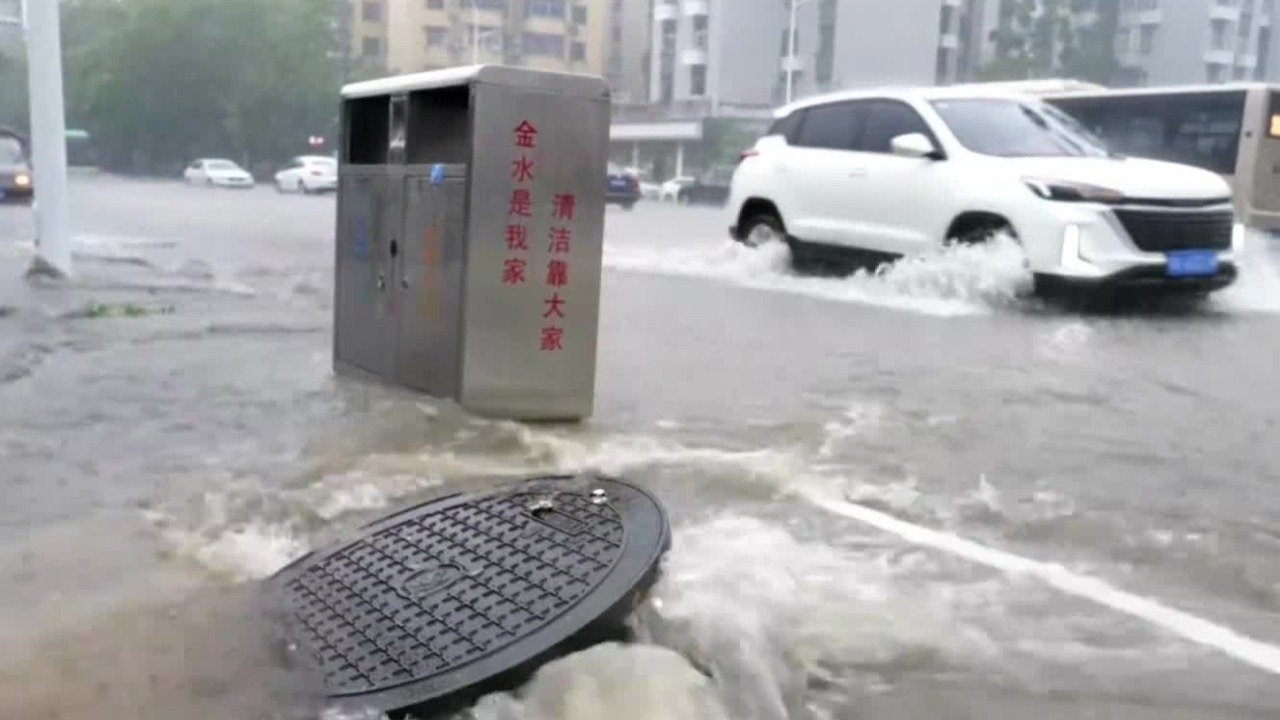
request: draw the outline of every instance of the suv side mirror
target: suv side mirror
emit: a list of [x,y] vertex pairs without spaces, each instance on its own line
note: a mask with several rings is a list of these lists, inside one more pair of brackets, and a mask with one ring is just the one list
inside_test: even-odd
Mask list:
[[912,158],[942,159],[944,156],[927,136],[921,133],[912,133],[894,137],[891,142],[891,151],[898,156]]

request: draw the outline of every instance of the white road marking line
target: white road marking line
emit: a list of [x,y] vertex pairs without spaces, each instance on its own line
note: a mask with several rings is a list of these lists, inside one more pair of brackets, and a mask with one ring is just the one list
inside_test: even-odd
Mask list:
[[985,546],[952,534],[909,523],[886,513],[842,500],[827,498],[812,492],[802,492],[803,497],[820,508],[895,535],[915,544],[928,547],[1011,574],[1022,574],[1034,577],[1066,594],[1091,601],[1165,629],[1194,643],[1217,650],[1235,659],[1262,670],[1280,675],[1280,647],[1250,638],[1226,627],[1117,588],[1103,580],[1075,573],[1060,565],[1037,561]]

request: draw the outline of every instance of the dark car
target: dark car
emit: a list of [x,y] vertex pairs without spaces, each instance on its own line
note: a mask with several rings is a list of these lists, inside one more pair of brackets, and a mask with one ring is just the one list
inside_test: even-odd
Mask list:
[[11,202],[30,203],[34,195],[34,186],[30,166],[27,159],[27,145],[25,137],[14,131],[0,128],[0,202]]
[[626,210],[631,210],[641,197],[640,181],[637,175],[622,167],[610,164],[607,171],[606,188],[606,204],[616,204],[621,206]]
[[735,167],[730,165],[714,167],[699,177],[682,185],[676,199],[681,204],[722,206],[728,201],[731,183]]

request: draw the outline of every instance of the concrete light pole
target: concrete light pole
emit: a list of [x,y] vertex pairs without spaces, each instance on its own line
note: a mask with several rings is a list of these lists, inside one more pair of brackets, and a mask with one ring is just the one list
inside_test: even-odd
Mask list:
[[479,23],[480,17],[478,4],[480,0],[471,0],[472,18],[472,65],[479,65],[479,40],[480,36]]
[[72,261],[67,183],[67,159],[60,35],[59,3],[55,0],[35,0],[23,5],[21,19],[6,19],[9,24],[17,23],[24,27],[27,42],[31,147],[34,179],[38,195],[36,203],[37,258],[32,271],[68,277],[72,272]]

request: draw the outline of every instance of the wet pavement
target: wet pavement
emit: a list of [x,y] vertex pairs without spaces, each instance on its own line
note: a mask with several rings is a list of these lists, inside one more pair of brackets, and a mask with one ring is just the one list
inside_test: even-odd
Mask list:
[[608,215],[596,417],[581,426],[532,426],[473,418],[449,404],[335,378],[330,369],[332,198],[187,188],[175,183],[80,177],[73,187],[82,278],[71,288],[15,281],[29,255],[30,217],[18,207],[0,211],[0,617],[0,718],[265,718],[285,707],[314,708],[310,684],[283,664],[256,609],[251,584],[310,547],[393,507],[504,475],[591,468],[623,474],[660,495],[674,519],[675,543],[655,602],[636,616],[643,645],[602,647],[548,667],[519,697],[489,697],[473,712],[479,718],[1117,718],[1276,718],[1280,704],[1280,390],[1273,349],[1280,346],[1279,243],[1254,238],[1245,280],[1205,305],[1103,316],[1066,313],[1028,300],[1017,255],[1002,245],[941,254],[874,276],[827,280],[792,276],[778,250],[749,250],[726,242],[723,217],[711,210],[650,205]]

